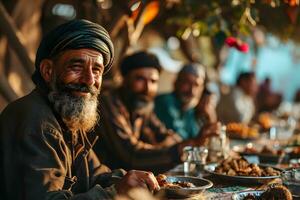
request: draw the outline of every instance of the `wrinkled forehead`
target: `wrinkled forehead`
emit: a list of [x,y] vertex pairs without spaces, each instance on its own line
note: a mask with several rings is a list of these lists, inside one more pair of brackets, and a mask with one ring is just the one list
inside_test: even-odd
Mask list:
[[96,50],[92,49],[82,48],[83,49],[66,50],[59,54],[55,59],[56,60],[74,60],[78,59],[78,60],[82,59],[89,60],[93,60],[99,62],[103,64],[103,54],[100,52]]
[[63,69],[65,67],[73,64],[88,65],[86,64],[95,66],[96,65],[104,69],[104,59],[102,54],[98,51],[91,49],[78,49],[74,50],[66,50],[54,58],[50,59],[54,62],[54,68],[58,70],[61,68]]

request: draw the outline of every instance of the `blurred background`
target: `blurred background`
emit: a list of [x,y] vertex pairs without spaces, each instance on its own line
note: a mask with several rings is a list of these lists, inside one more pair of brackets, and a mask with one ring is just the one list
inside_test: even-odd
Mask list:
[[[115,45],[116,56],[113,69],[104,77],[104,88],[110,88],[118,84],[120,77],[118,70],[118,65],[123,56],[131,52],[141,49],[147,49],[158,56],[164,69],[161,75],[159,92],[171,91],[176,73],[184,62],[200,62],[207,67],[210,89],[216,92],[224,85],[234,85],[238,73],[246,71],[255,71],[260,84],[266,84],[277,96],[279,101],[293,101],[296,92],[300,87],[300,50],[299,46],[300,38],[299,0],[179,0],[0,0],[0,112],[10,102],[32,90],[34,86],[31,80],[31,75],[34,69],[34,61],[37,48],[42,36],[54,27],[69,20],[81,18],[96,22],[102,25],[108,30]],[[236,41],[235,45],[230,44],[230,39]]]

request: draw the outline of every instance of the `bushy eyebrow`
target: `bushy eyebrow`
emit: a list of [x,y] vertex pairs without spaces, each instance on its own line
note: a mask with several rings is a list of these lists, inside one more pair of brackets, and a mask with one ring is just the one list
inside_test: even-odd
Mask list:
[[67,63],[67,64],[80,63],[82,64],[85,63],[85,60],[81,58],[74,58],[70,59]]
[[[85,64],[86,60],[82,58],[73,58],[71,59],[65,63],[69,66],[71,65],[75,63],[83,64],[81,65]],[[103,64],[99,62],[96,62],[94,63],[96,67],[100,68],[104,68],[104,65]]]

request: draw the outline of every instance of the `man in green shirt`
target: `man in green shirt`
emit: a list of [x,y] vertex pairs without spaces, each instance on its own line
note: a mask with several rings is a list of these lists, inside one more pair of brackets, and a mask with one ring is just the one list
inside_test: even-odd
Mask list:
[[170,93],[162,94],[156,97],[155,102],[155,112],[157,116],[166,126],[168,128],[173,130],[177,133],[184,139],[188,139],[196,137],[199,133],[201,127],[196,118],[195,113],[195,108],[199,101],[205,87],[205,70],[203,66],[195,63],[191,63],[183,66],[179,72],[174,85],[174,91]]

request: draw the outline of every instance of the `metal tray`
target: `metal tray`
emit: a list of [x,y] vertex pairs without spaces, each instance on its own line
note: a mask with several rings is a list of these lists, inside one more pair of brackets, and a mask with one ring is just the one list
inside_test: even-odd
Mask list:
[[[204,170],[213,176],[213,177],[222,179],[224,180],[242,184],[263,184],[268,182],[274,179],[279,178],[280,178],[280,175],[276,176],[257,177],[245,176],[232,176],[221,174],[214,172],[215,169],[218,164],[214,163],[213,164],[209,164],[205,166]],[[279,168],[271,167],[279,171],[283,171]],[[267,167],[267,165],[258,165],[261,167]]]
[[259,159],[260,163],[278,163],[282,158],[282,162],[286,162],[285,163],[289,160],[289,158],[288,154],[283,155],[283,157],[280,155],[263,154],[259,153],[250,153],[240,152],[239,154],[242,156],[257,156]]
[[232,195],[232,200],[245,200],[243,199],[249,195],[252,195],[256,197],[260,197],[261,195],[264,191],[262,190],[252,190],[250,191],[244,191],[238,192]]
[[193,183],[196,187],[190,188],[181,188],[177,189],[167,188],[162,188],[161,191],[166,193],[164,194],[168,197],[166,198],[188,198],[200,195],[203,192],[207,189],[213,186],[213,183],[210,181],[202,178],[183,176],[168,176],[166,180],[169,182],[184,181]]

